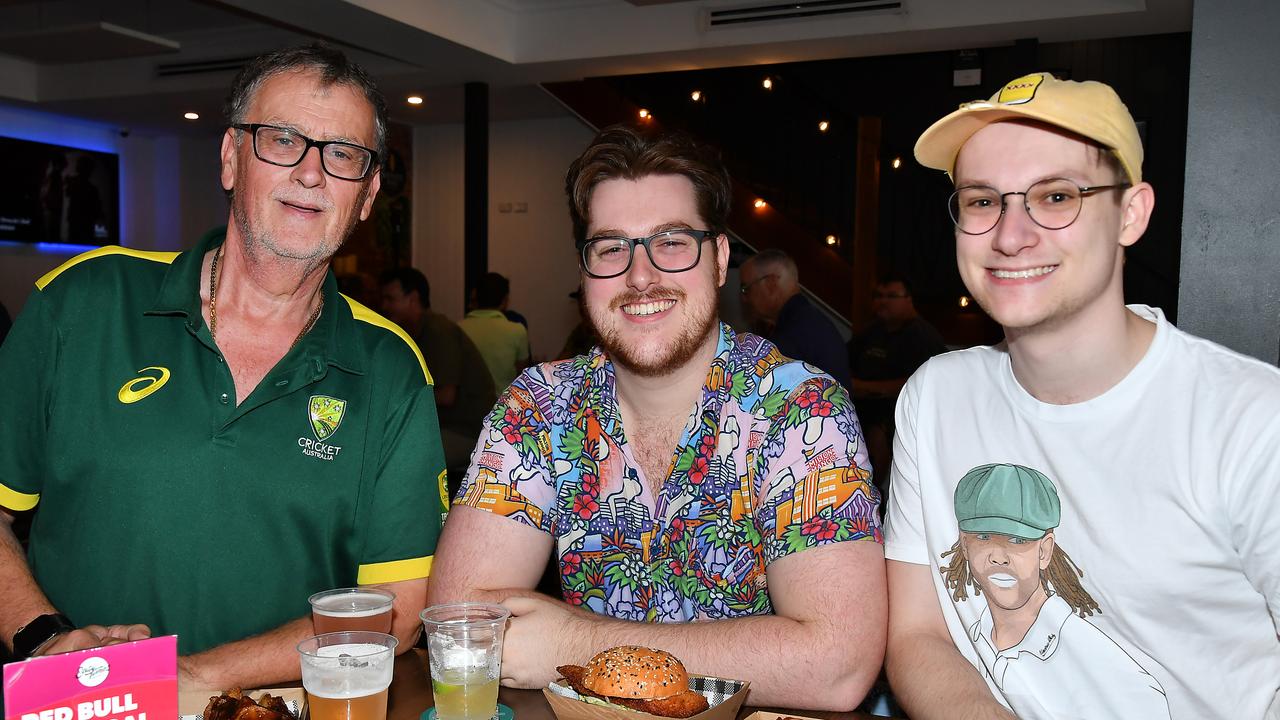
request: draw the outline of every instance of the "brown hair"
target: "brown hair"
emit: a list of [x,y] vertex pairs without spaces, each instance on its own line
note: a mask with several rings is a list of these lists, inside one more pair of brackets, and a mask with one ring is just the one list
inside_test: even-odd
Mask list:
[[718,235],[724,231],[731,199],[730,178],[717,150],[694,140],[682,132],[647,132],[631,126],[615,125],[602,129],[586,149],[570,166],[566,175],[565,185],[575,242],[585,241],[590,219],[589,210],[591,196],[596,186],[604,181],[614,179],[636,180],[651,175],[679,175],[687,178],[693,184],[698,210],[706,229]]
[[[1055,542],[1049,565],[1041,572],[1041,583],[1047,593],[1058,594],[1081,617],[1087,617],[1095,612],[1102,613],[1099,606],[1078,580],[1084,573]],[[967,587],[972,587],[976,594],[981,594],[981,589],[971,575],[967,559],[959,538],[949,551],[942,553],[941,558],[945,560],[950,555],[950,562],[940,569],[946,587],[950,592],[953,601],[962,602],[968,599]]]

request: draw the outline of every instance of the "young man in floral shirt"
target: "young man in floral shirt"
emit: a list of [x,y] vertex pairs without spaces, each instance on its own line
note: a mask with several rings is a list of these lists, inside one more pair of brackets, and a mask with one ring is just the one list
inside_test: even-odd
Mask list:
[[[681,135],[648,135],[618,126],[602,131],[570,168],[566,182],[582,278],[584,308],[601,344],[587,355],[529,368],[510,386],[488,418],[440,543],[430,587],[430,601],[487,600],[503,602],[514,614],[504,643],[503,684],[538,688],[556,677],[555,665],[584,662],[597,651],[619,644],[644,644],[673,652],[695,673],[751,680],[753,704],[849,711],[858,704],[881,668],[886,616],[882,537],[862,434],[847,393],[830,377],[783,357],[765,339],[735,332],[718,321],[717,290],[725,281],[729,251],[724,229],[730,198],[728,174],[714,152]],[[532,592],[552,552],[557,558],[563,601]]]

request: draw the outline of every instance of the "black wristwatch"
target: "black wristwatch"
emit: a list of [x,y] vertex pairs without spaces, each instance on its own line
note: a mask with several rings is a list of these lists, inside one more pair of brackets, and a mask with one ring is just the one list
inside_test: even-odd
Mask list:
[[26,659],[30,657],[57,635],[75,630],[76,626],[64,615],[60,613],[52,613],[38,616],[27,623],[16,632],[12,641],[13,655],[18,659]]

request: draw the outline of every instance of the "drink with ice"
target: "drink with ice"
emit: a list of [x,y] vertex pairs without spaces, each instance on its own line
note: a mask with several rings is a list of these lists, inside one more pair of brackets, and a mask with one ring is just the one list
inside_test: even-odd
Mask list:
[[503,633],[510,612],[498,605],[474,603],[427,607],[421,614],[428,640],[429,663],[438,720],[489,720],[496,715]]
[[432,685],[437,716],[441,720],[488,720],[493,716],[496,709],[499,680],[484,669],[467,671],[443,670],[437,676],[433,670]]

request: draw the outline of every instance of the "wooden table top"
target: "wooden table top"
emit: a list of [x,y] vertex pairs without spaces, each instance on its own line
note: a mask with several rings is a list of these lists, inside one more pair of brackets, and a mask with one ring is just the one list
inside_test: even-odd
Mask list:
[[[394,676],[389,699],[388,720],[418,720],[423,712],[434,704],[425,651],[415,648],[397,658]],[[541,690],[520,690],[502,687],[499,691],[499,701],[513,709],[516,720],[556,720],[554,715]],[[758,710],[766,710],[784,713],[793,713],[824,720],[874,720],[875,716],[859,712],[791,711],[785,709],[744,706],[739,713],[740,719]]]

